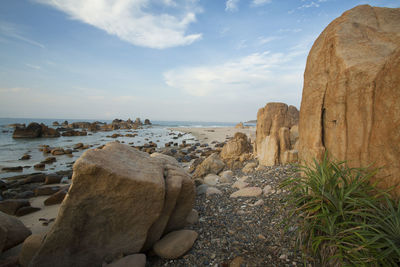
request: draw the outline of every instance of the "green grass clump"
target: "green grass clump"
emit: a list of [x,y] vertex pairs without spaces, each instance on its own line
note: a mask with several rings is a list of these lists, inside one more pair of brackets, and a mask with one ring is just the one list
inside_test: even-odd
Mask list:
[[297,238],[304,255],[310,255],[315,258],[324,266],[398,266],[400,262],[400,204],[390,199],[388,194],[377,189],[371,181],[376,171],[371,172],[361,168],[349,168],[345,162],[329,161],[326,155],[320,163],[314,160],[314,166],[299,166],[298,171],[304,173],[286,180],[282,185],[289,191],[288,200],[288,206],[292,208],[292,218],[296,219],[299,225]]

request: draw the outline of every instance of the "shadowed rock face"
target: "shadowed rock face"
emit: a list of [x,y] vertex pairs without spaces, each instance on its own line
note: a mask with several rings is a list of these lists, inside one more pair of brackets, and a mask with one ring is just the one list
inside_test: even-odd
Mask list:
[[[310,162],[314,158],[321,159],[327,149],[332,158],[340,160],[347,160],[350,166],[354,167],[363,166],[384,167],[376,177],[382,187],[388,187],[396,185],[400,180],[400,23],[400,9],[382,8],[363,5],[351,9],[335,20],[324,30],[315,42],[309,54],[304,77],[304,87],[300,112],[299,133],[300,137],[299,152],[301,159]],[[396,195],[400,194],[400,187],[396,188]]]
[[122,254],[127,255],[140,252],[145,244],[149,248],[164,234],[174,229],[182,227],[185,219],[192,209],[194,198],[194,185],[187,173],[181,169],[175,159],[167,156],[150,156],[133,148],[117,143],[109,143],[102,149],[87,150],[75,163],[71,187],[60,208],[59,214],[53,227],[47,235],[37,254],[33,259],[30,266],[101,266],[104,261],[110,261],[117,258]]

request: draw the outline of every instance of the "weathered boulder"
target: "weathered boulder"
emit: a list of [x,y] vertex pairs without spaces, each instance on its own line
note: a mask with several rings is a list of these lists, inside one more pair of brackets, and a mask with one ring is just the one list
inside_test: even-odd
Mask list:
[[25,227],[23,223],[16,218],[12,216],[6,214],[0,211],[0,251],[4,251],[17,245],[23,242],[31,233],[29,229]]
[[156,152],[151,156],[128,146],[114,142],[108,144],[102,149],[88,150],[76,161],[71,186],[60,208],[59,214],[53,227],[48,234],[30,266],[101,266],[102,262],[109,262],[119,258],[121,254],[128,255],[137,253],[143,250],[147,250],[165,234],[176,229],[182,228],[186,223],[186,219],[193,207],[195,192],[194,184],[189,175],[182,169],[174,158]]
[[[263,108],[259,109],[257,116],[256,139],[255,150],[260,164],[268,166],[283,164],[288,163],[283,161],[281,156],[285,151],[293,149],[294,144],[290,144],[290,129],[298,123],[299,117],[299,112],[296,107],[287,105],[283,103],[269,103]],[[285,128],[282,131],[281,128]]]
[[55,129],[54,128],[50,128],[43,124],[41,124],[41,130],[40,137],[47,138],[51,138],[60,137],[60,133]]
[[195,189],[193,181],[191,179],[189,174],[182,169],[176,159],[172,157],[159,153],[151,153],[151,158],[161,163],[164,169],[164,174],[166,191],[166,195],[163,209],[158,219],[153,224],[149,230],[146,242],[141,250],[146,250],[150,248],[159,240],[162,235],[174,230],[182,228],[185,226],[185,220],[192,209],[194,203],[195,193]]
[[221,159],[225,161],[234,161],[239,160],[241,155],[246,153],[250,153],[252,151],[252,147],[250,142],[247,137],[244,133],[237,132],[231,140],[230,140],[224,145],[220,154]]
[[195,231],[191,230],[181,230],[172,232],[165,236],[154,245],[154,252],[159,256],[163,258],[170,259],[175,259],[180,257],[184,255],[193,245],[195,240],[197,239],[198,235]]
[[160,215],[164,204],[165,191],[163,166],[152,160],[145,154],[131,147],[116,143],[109,143],[102,149],[88,150],[74,163],[72,183],[69,192],[62,204],[57,218],[53,228],[49,231],[43,244],[36,255],[32,260],[31,266],[100,266],[105,258],[116,258],[120,254],[133,254],[139,252],[146,240],[148,230]]
[[196,178],[200,177],[200,178],[205,176],[210,173],[217,174],[223,170],[226,164],[222,161],[217,153],[214,153],[209,156],[202,162],[197,167],[192,176]]
[[395,193],[400,197],[400,111],[399,107],[400,99],[400,9],[372,7],[368,5],[362,5],[347,11],[328,25],[315,42],[309,54],[304,77],[304,85],[301,104],[299,130],[299,157],[309,164],[313,158],[321,159],[327,150],[331,158],[339,160],[346,160],[351,167],[367,166],[376,167],[383,167],[374,178],[380,181],[378,185],[384,188],[395,186]]

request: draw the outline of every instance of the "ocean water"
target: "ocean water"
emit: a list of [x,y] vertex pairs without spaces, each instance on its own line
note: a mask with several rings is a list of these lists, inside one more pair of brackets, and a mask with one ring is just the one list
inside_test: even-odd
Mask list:
[[[166,143],[173,141],[180,144],[185,140],[188,144],[196,142],[195,138],[189,134],[184,135],[177,139],[172,139],[173,135],[170,135],[171,131],[177,133],[180,131],[172,131],[167,129],[171,127],[221,127],[234,126],[236,123],[217,122],[193,122],[187,121],[183,122],[179,121],[152,121],[153,125],[136,130],[119,130],[104,132],[88,132],[87,136],[48,138],[20,139],[13,139],[12,135],[14,128],[8,125],[18,123],[24,123],[27,125],[32,122],[43,123],[51,128],[54,121],[58,121],[60,124],[66,120],[70,123],[74,122],[85,121],[91,122],[98,121],[109,123],[112,121],[108,120],[43,119],[0,118],[0,175],[0,179],[21,174],[27,174],[37,172],[32,166],[51,156],[51,154],[44,154],[38,149],[43,145],[48,145],[51,147],[61,147],[65,149],[73,149],[74,144],[81,143],[90,146],[94,148],[107,143],[117,140],[123,143],[134,145],[143,145],[151,141],[157,143],[158,147],[164,147]],[[70,155],[64,155],[56,156],[57,162],[46,165],[44,172],[52,172],[70,169],[74,161],[82,155],[85,150],[80,150]],[[22,172],[7,172],[1,171],[2,167],[14,167],[17,166],[25,166]],[[114,138],[108,137],[115,133],[123,135],[134,132],[138,134],[136,137],[124,137]],[[32,156],[30,160],[19,160],[24,154],[28,154]]]

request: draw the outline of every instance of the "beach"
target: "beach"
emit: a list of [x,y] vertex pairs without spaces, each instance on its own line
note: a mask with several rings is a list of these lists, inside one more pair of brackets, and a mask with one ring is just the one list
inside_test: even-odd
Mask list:
[[256,126],[244,126],[243,128],[229,127],[189,127],[169,128],[170,130],[177,131],[190,134],[192,135],[202,144],[214,142],[224,142],[229,139],[233,137],[236,132],[241,132],[247,135],[252,141],[255,140]]

